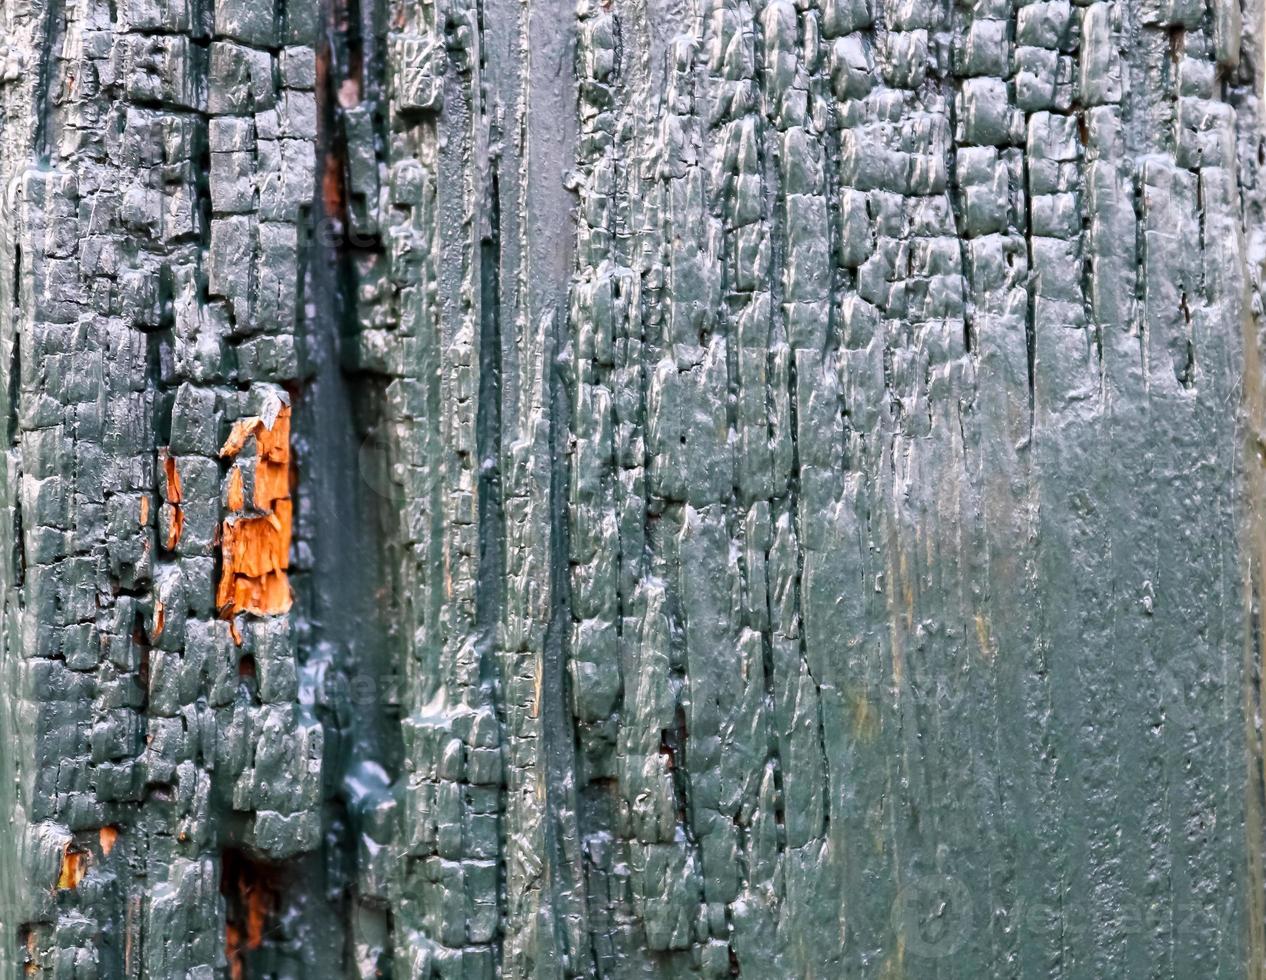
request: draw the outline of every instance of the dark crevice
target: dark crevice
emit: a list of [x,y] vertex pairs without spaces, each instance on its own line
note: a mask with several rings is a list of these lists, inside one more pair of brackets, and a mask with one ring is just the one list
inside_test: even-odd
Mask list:
[[[583,894],[583,882],[570,880],[572,867],[562,844],[571,837],[563,824],[578,817],[576,787],[571,775],[577,768],[575,722],[568,707],[572,699],[566,666],[571,656],[571,608],[569,508],[570,463],[568,419],[573,415],[569,387],[559,355],[566,348],[568,324],[565,314],[555,311],[545,354],[548,363],[549,428],[550,592],[552,604],[541,656],[542,691],[540,707],[545,778],[550,789],[547,795],[546,841],[551,853],[552,880],[549,907],[558,909],[564,906],[563,893]],[[591,953],[591,949],[569,950],[563,924],[555,918],[555,943],[571,957]],[[589,972],[572,963],[579,975]]]
[[[21,306],[22,262],[22,245],[14,239],[13,246],[12,276],[11,287],[11,315],[16,315],[19,311]],[[11,230],[11,235],[16,230]]]
[[1035,375],[1036,371],[1036,304],[1038,296],[1038,274],[1034,267],[1033,233],[1032,228],[1033,224],[1028,155],[1022,155],[1022,192],[1024,196],[1025,220],[1024,235],[1027,265],[1025,286],[1027,294],[1025,325],[1026,363],[1029,422],[1029,440],[1033,439],[1036,413]]
[[40,72],[37,89],[34,95],[35,115],[34,147],[42,164],[48,165],[52,154],[53,134],[52,130],[55,118],[60,116],[60,110],[56,109],[53,88],[57,81],[57,67],[61,61],[60,51],[66,27],[64,0],[48,0],[39,62]]
[[275,938],[281,906],[282,881],[278,868],[255,860],[235,849],[226,849],[221,856],[221,875],[220,888],[225,907],[225,952],[230,980],[250,980],[269,976],[269,971],[257,967],[256,962],[269,939]]
[[501,615],[501,584],[504,578],[504,519],[500,476],[501,444],[501,375],[500,274],[499,187],[495,171],[489,180],[488,230],[480,245],[480,361],[479,388],[476,418],[476,449],[478,472],[479,582],[476,594],[476,630],[484,647],[484,655],[481,659],[481,680],[489,683],[495,675],[494,653],[496,628]]
[[[969,240],[966,234],[966,214],[963,190],[958,171],[958,153],[952,144],[946,151],[947,175],[947,192],[958,238],[960,270],[960,280],[963,292],[963,322],[962,337],[965,353],[971,354],[974,347],[974,302],[969,287],[968,271],[971,267],[969,256]],[[958,129],[958,105],[961,79],[951,77],[945,99],[948,132],[955,133]]]
[[[391,929],[379,894],[362,894],[365,870],[358,867],[358,840],[382,836],[381,817],[390,797],[389,783],[399,772],[403,748],[391,639],[393,617],[383,606],[388,587],[389,543],[386,528],[399,517],[388,461],[364,440],[366,430],[373,432],[383,405],[384,378],[354,369],[364,262],[381,249],[377,237],[348,233],[347,150],[339,109],[339,87],[350,77],[363,96],[362,7],[357,0],[322,2],[325,31],[316,51],[316,171],[312,214],[316,235],[301,221],[307,259],[299,268],[298,307],[312,312],[301,321],[304,362],[300,398],[294,398],[294,459],[304,478],[295,536],[309,564],[294,571],[294,617],[301,703],[308,700],[325,733],[326,791],[321,805],[324,848],[287,862],[286,873],[295,880],[294,896],[286,896],[283,913],[304,941],[301,975],[372,975],[390,970]],[[303,892],[329,895],[326,902],[304,901]]]

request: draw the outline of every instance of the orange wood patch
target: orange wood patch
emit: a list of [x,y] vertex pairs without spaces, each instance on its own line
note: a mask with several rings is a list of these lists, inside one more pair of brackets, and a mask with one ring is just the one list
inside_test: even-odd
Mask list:
[[234,466],[230,471],[228,479],[228,488],[226,494],[226,503],[229,511],[234,512],[243,510],[245,505],[242,473],[240,467]]
[[246,904],[246,944],[248,949],[255,950],[262,945],[267,918],[272,910],[272,894],[264,889],[243,885],[243,894]]
[[68,844],[64,852],[57,887],[60,890],[75,889],[82,880],[87,870],[86,857],[82,852],[72,849]]
[[161,635],[165,626],[165,606],[161,599],[155,598],[155,608],[154,625],[151,637],[151,640],[157,640]]
[[178,504],[182,501],[182,486],[174,457],[164,452],[164,470],[166,479],[165,498],[169,503]]
[[240,925],[232,922],[226,924],[226,954],[232,980],[240,980],[244,976],[245,950],[256,950],[262,945],[267,917],[271,911],[271,895],[261,889],[253,888],[244,882],[239,882],[241,897],[245,906],[245,937]]
[[242,978],[245,974],[245,953],[259,949],[263,945],[267,932],[278,909],[279,894],[267,869],[253,862],[225,860],[221,888],[227,900],[225,939],[230,978]]
[[164,509],[170,515],[168,535],[163,547],[168,551],[173,551],[179,542],[183,530],[182,487],[175,458],[163,450],[163,462],[166,484],[164,495],[165,502]]
[[226,942],[226,956],[228,963],[230,980],[242,980],[244,973],[243,954],[241,948],[241,932],[235,924],[229,922],[226,926],[225,938]]
[[257,445],[254,489],[248,509],[241,469],[236,462],[229,473],[226,494],[227,514],[221,525],[222,572],[217,593],[217,604],[223,616],[230,619],[239,612],[269,615],[288,612],[292,601],[287,572],[291,545],[293,511],[291,498],[290,407],[283,405],[270,429],[259,416],[238,420],[221,450],[221,457],[236,457],[253,437]]

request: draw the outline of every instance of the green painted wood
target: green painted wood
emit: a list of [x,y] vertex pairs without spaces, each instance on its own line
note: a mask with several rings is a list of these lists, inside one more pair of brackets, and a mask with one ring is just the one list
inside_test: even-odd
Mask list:
[[1262,978],[1266,972],[1260,676],[1266,554],[1262,289],[1261,8],[1232,1],[774,0],[515,2],[507,0],[13,0],[0,9],[0,460],[8,519],[0,528],[0,975],[69,978],[916,978]]

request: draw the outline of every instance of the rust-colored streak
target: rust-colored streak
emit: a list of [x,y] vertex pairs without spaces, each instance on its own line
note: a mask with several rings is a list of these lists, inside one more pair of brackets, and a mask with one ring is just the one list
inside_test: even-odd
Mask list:
[[228,487],[226,493],[226,505],[229,511],[234,512],[244,510],[245,504],[242,472],[240,467],[234,466],[230,471],[228,479]]
[[236,457],[253,437],[256,444],[254,487],[248,509],[240,464],[235,463],[229,473],[225,499],[228,512],[221,526],[222,572],[217,593],[217,605],[227,619],[241,612],[263,615],[286,613],[292,600],[287,573],[291,543],[293,511],[291,497],[290,407],[283,405],[270,428],[259,416],[238,420],[221,450],[221,457]]
[[255,950],[262,946],[266,922],[272,910],[272,893],[261,887],[253,887],[243,882],[243,895],[246,905],[246,944],[248,949]]
[[105,826],[100,829],[99,834],[99,841],[103,856],[109,856],[118,838],[118,829],[112,826]]
[[169,505],[170,518],[169,528],[164,547],[169,551],[174,551],[179,541],[183,531],[183,511],[179,506]]
[[164,452],[164,470],[166,481],[165,498],[169,503],[178,504],[182,501],[181,481],[178,472],[175,458]]
[[261,949],[278,910],[280,897],[275,871],[267,866],[250,860],[235,852],[225,852],[222,866],[221,889],[226,901],[226,928],[225,933],[226,953],[231,977],[239,978],[245,976],[247,952]]
[[151,640],[157,640],[162,634],[165,624],[165,606],[161,599],[155,599],[155,609],[153,630],[151,636]]
[[68,846],[63,853],[62,863],[57,883],[58,890],[67,890],[76,888],[82,880],[87,870],[86,857],[83,853]]
[[140,501],[139,518],[140,525],[144,526],[148,524],[149,520],[150,504],[150,500],[148,496],[142,496]]
[[322,196],[325,214],[333,218],[344,219],[345,201],[342,157],[332,152],[326,154],[322,174]]
[[142,910],[142,896],[135,895],[127,902],[126,918],[124,928],[125,937],[124,944],[124,973],[128,976],[133,976],[134,950],[134,941],[138,934]]
[[[178,544],[183,530],[182,487],[175,458],[163,450],[162,459],[164,468],[165,480],[164,498],[165,502],[164,511],[169,517],[168,532],[164,545],[166,550],[173,551]],[[147,504],[144,511],[147,517]]]
[[262,944],[267,916],[271,910],[269,898],[263,891],[243,886],[242,896],[245,906],[245,938],[239,925],[234,923],[226,924],[225,938],[226,942],[226,956],[231,980],[242,980],[245,974],[245,951],[258,949]]
[[[345,220],[344,169],[343,154],[336,148],[325,154],[321,177],[321,193],[325,217]],[[317,48],[315,61],[316,75],[316,91],[320,93],[328,92],[331,65],[330,48],[329,43],[322,43]],[[339,29],[336,20],[335,29]]]
[[231,980],[242,980],[244,973],[243,953],[241,947],[241,938],[240,931],[234,924],[230,923],[226,925],[226,956],[229,968],[229,973]]

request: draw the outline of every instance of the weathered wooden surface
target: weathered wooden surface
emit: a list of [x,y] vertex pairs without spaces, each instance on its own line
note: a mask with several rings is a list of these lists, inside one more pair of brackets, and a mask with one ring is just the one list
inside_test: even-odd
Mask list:
[[348,977],[1261,978],[1266,974],[1260,685],[1266,548],[1262,299],[1261,9],[1256,0],[972,0],[531,0],[10,0],[0,8],[0,397],[6,513],[0,525],[0,974],[77,978]]

